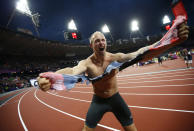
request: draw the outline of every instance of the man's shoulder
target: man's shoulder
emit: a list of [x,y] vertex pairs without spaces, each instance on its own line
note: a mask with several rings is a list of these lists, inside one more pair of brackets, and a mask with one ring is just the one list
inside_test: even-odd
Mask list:
[[113,53],[107,52],[107,56],[112,60],[110,61],[117,61],[120,55],[120,53]]
[[81,61],[85,63],[84,64],[87,66],[90,62],[91,64],[92,55],[88,57],[85,59]]
[[107,55],[112,55],[114,54],[110,52],[106,52]]
[[106,55],[109,57],[114,57],[115,55],[115,54],[110,52],[106,52]]

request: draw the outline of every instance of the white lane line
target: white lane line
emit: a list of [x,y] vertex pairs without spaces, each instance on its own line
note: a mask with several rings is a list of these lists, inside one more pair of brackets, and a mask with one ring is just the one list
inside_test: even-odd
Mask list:
[[[152,96],[153,95],[155,96],[159,96],[163,95],[161,96],[165,95],[174,96],[178,95],[185,96],[185,95],[188,96],[192,95],[190,96],[194,95],[194,94],[152,94],[138,93],[121,93],[120,91],[120,94],[125,95],[143,95]],[[93,92],[89,92],[79,91],[71,91],[69,92],[83,93],[89,94],[93,94]]]
[[[124,86],[118,88],[126,88],[124,89],[129,88],[153,88],[166,87],[182,87],[186,88],[183,86],[194,86],[194,84],[185,84],[181,85],[158,85],[150,86],[152,85],[148,86],[136,86],[132,87]],[[81,87],[84,88],[85,88],[85,87]],[[86,88],[87,88],[88,87],[86,87]]]
[[1,103],[0,107],[4,106],[7,102],[14,98],[20,94],[26,91],[27,90],[25,90],[20,92],[17,94],[16,92],[16,95],[7,100],[2,104]]
[[128,105],[128,107],[132,108],[130,107],[134,108],[138,108],[147,109],[157,110],[170,111],[183,112],[190,113],[194,113],[194,111],[186,110],[182,110],[172,109],[160,108],[146,107],[138,106],[134,106]]
[[[174,76],[175,72],[173,72],[178,70],[168,70],[166,71],[152,72],[145,73],[133,74],[119,76],[119,74],[117,77],[118,81],[123,81],[123,77],[127,78],[126,77],[128,78],[131,77],[137,76],[136,75],[144,78],[145,76],[143,75],[146,75],[146,77],[151,76],[149,75],[154,76],[164,76],[172,74],[173,74]],[[192,71],[186,71],[182,72],[183,71],[179,72],[176,72],[176,74],[180,74],[181,73],[182,74],[188,72],[192,73],[190,72]],[[86,84],[84,84],[80,83],[76,84],[82,86]],[[160,74],[164,72],[169,72],[171,73]],[[179,69],[182,70],[186,70],[184,69]],[[189,75],[194,75],[192,74],[191,74]],[[139,78],[137,79],[142,79],[140,78]],[[169,77],[171,77],[170,75]]]
[[[155,88],[160,87],[180,87],[184,86],[182,87],[187,86],[194,86],[194,84],[186,84],[182,85],[158,85],[150,86],[152,85],[148,86],[135,86],[131,87],[127,86],[124,86],[118,87],[122,89],[123,88],[129,89],[132,88],[153,88],[157,87]],[[80,89],[89,88],[93,88],[91,87],[76,87],[73,89],[82,88]]]
[[71,90],[70,92],[74,92],[78,93],[76,92],[80,93],[93,94],[95,93],[91,92],[81,91],[75,91]]
[[[124,77],[137,76],[148,75],[152,74],[150,75],[155,74],[163,73],[168,74],[174,74],[175,70],[177,74],[178,71],[190,72],[194,71],[192,70],[193,71],[186,69],[176,69],[174,70],[166,70],[162,71],[150,72],[144,73],[132,74],[122,75],[116,76],[119,78]],[[171,73],[164,73],[166,72],[173,72]],[[188,70],[189,71],[184,71],[184,70]]]
[[[126,84],[135,83],[143,83],[156,82],[163,82],[176,81],[181,81],[190,80],[194,79],[194,78],[185,78],[183,79],[175,79],[161,80],[147,81],[142,81],[138,82],[140,81],[136,82],[126,82],[128,80],[124,80],[126,81],[124,82],[118,81],[118,85]],[[84,85],[79,85],[82,86]],[[76,88],[78,88],[77,86]],[[138,80],[139,80],[139,79],[138,78]]]
[[137,80],[141,80],[150,79],[161,78],[159,79],[166,78],[174,77],[185,76],[194,76],[194,74],[186,74],[184,75],[175,75],[165,76],[167,75],[158,77],[152,77],[140,78],[136,79],[138,78],[134,79],[129,78],[127,79],[122,79],[118,80],[119,82],[129,80],[134,80],[132,81]]
[[[36,90],[34,94],[35,98],[41,103],[52,109],[57,111],[61,113],[69,116],[80,120],[84,121],[86,120],[82,118],[68,113],[58,109],[47,104],[39,99],[36,94],[37,90]],[[120,130],[110,127],[100,124],[98,124],[98,126],[111,130],[116,131],[120,131]],[[80,99],[76,99],[70,98],[72,100],[78,100]],[[85,100],[79,100],[81,101],[88,102]],[[54,95],[55,94],[49,93],[50,94]],[[67,96],[66,99],[68,98]],[[56,96],[58,96],[57,94]]]
[[[51,93],[47,91],[47,93],[48,93],[55,96],[67,99],[76,100],[82,101],[85,102],[90,103],[91,101],[84,100],[72,98],[59,95],[52,93]],[[93,93],[91,92],[86,92],[89,93]],[[75,91],[70,91],[73,92]],[[79,93],[81,93],[80,91]],[[85,93],[85,92],[84,91],[84,93]]]
[[147,81],[133,82],[118,82],[119,85],[123,84],[136,83],[142,83],[155,82],[163,82],[176,81],[181,81],[190,80],[194,79],[194,78],[186,78],[184,79],[177,79],[163,80],[159,80],[151,81]]
[[[180,110],[174,109],[160,108],[148,107],[138,106],[134,106],[128,105],[128,107],[137,108],[150,109],[157,110],[170,111],[182,112],[193,113],[194,113],[194,111],[186,110]],[[85,102],[85,101],[89,102],[87,100],[83,100],[69,97],[60,96],[61,97],[67,99],[79,101]],[[51,94],[53,93],[48,92],[49,94],[59,97],[59,96],[60,95]]]
[[[139,78],[150,77],[159,76],[157,77],[168,76],[172,76],[176,74],[177,76],[177,74],[182,75],[180,74],[184,74],[187,72],[177,72],[179,73],[175,72],[171,72],[173,73],[167,73],[163,74],[165,73],[153,74],[149,74],[145,75],[147,74],[143,74],[140,76],[133,76],[121,77],[117,77],[118,80],[120,80],[132,78]],[[188,72],[191,73],[192,73],[193,72]],[[133,75],[133,74],[132,73],[132,75]],[[191,75],[192,75],[193,74],[191,74]]]
[[18,112],[19,118],[25,131],[29,131],[28,130],[22,118],[20,111],[20,105],[21,101],[25,95],[31,91],[31,90],[27,92],[20,98],[20,99],[18,103]]
[[78,99],[74,98],[68,97],[63,96],[54,94],[47,91],[47,93],[48,93],[55,96],[67,99],[79,101],[84,102],[91,103],[91,101]]
[[140,95],[151,96],[155,95],[153,96],[193,96],[194,94],[150,94],[136,93],[121,93],[119,94],[126,95]]
[[7,95],[14,94],[15,92],[15,94],[21,90],[23,89],[18,89],[20,90],[15,90],[11,91],[1,94],[0,93],[0,98]]

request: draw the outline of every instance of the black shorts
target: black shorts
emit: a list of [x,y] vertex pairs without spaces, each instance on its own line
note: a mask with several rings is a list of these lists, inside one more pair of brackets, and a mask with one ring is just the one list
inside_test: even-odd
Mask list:
[[92,101],[90,106],[86,117],[86,121],[85,124],[90,128],[95,128],[98,123],[102,118],[105,113],[108,112],[112,112],[116,117],[118,119],[122,126],[127,126],[132,124],[133,122],[132,114],[131,113],[129,108],[122,98],[119,93],[117,93],[112,96],[108,98],[102,98],[94,94],[93,97]]

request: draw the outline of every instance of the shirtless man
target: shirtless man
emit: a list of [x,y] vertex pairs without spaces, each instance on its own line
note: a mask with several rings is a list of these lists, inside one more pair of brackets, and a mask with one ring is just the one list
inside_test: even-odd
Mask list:
[[[94,92],[93,99],[87,114],[85,124],[82,131],[93,131],[98,123],[106,112],[110,111],[114,114],[121,124],[126,131],[137,131],[135,124],[133,122],[133,118],[129,109],[127,105],[119,94],[118,90],[116,74],[119,72],[115,69],[101,79],[92,83]],[[113,54],[106,51],[107,45],[105,37],[101,32],[96,32],[91,35],[90,42],[90,46],[93,50],[93,54],[84,60],[80,61],[78,65],[72,68],[66,68],[56,71],[56,73],[63,74],[67,74],[76,75],[80,74],[85,73],[91,78],[93,78],[103,74],[107,66],[114,61],[123,62],[130,60],[134,58],[138,55],[146,51],[150,48],[154,46],[156,43],[152,45],[142,48],[135,52],[126,54],[120,53]],[[188,26],[184,23],[179,26],[179,43],[187,39],[188,37]],[[51,82],[46,78],[38,77],[38,81],[40,88],[44,91],[48,91],[51,87]]]

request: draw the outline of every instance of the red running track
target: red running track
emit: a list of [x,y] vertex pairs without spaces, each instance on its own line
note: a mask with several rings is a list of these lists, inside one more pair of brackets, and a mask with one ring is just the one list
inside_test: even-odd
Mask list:
[[[135,123],[139,131],[194,131],[194,69],[186,69],[183,60],[179,59],[176,60],[166,61],[160,66],[157,64],[148,65],[141,67],[131,67],[118,74],[118,84],[120,93],[132,111]],[[46,93],[34,88],[29,88],[24,90],[20,90],[0,97],[0,101],[14,95],[14,97],[8,100],[4,104],[0,106],[0,131],[21,131],[26,130],[33,131],[81,131],[90,102],[93,94],[91,86],[92,85],[78,84],[75,88],[68,92],[64,91],[50,91]],[[112,113],[106,113],[95,130],[98,131],[123,130],[120,124]]]

